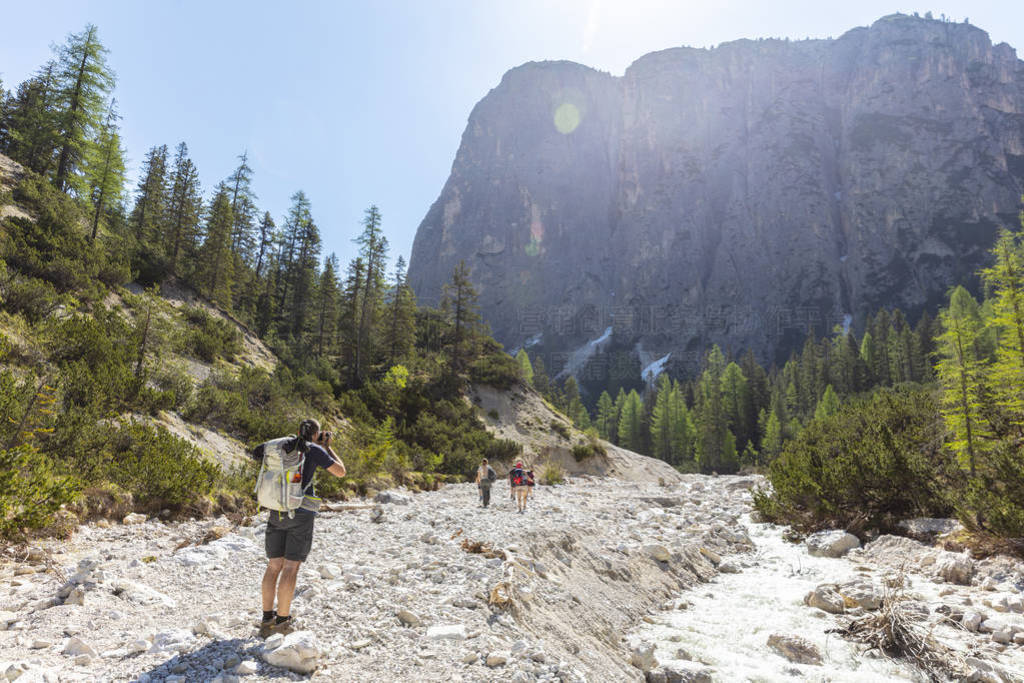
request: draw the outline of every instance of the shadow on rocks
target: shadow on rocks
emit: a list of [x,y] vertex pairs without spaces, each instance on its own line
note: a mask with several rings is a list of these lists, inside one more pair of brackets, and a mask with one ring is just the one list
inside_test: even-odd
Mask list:
[[216,681],[227,683],[238,681],[258,672],[262,678],[296,680],[297,674],[266,664],[261,657],[262,640],[233,638],[213,640],[202,648],[174,656],[158,666],[138,675],[134,680],[140,683],[204,683]]

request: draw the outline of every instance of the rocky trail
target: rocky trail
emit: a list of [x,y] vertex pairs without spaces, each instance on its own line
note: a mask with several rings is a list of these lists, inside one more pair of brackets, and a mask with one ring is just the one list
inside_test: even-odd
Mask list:
[[[382,493],[374,504],[343,505],[319,516],[311,556],[300,572],[293,612],[301,630],[286,637],[258,638],[259,582],[264,566],[261,524],[231,528],[224,519],[167,524],[130,515],[124,524],[82,526],[70,541],[39,542],[0,568],[0,675],[23,681],[434,681],[538,681],[927,680],[914,666],[863,653],[866,647],[825,632],[876,612],[900,575],[908,611],[958,654],[966,680],[1021,681],[1024,670],[1024,565],[1002,558],[977,562],[909,539],[884,536],[839,558],[809,555],[807,546],[783,542],[783,529],[750,521],[750,488],[758,478],[688,476],[669,486],[580,477],[563,486],[539,487],[525,514],[516,514],[504,484],[496,485],[491,509],[481,510],[472,485],[453,485],[428,494]],[[842,534],[818,542],[816,554],[839,554],[849,548]]]

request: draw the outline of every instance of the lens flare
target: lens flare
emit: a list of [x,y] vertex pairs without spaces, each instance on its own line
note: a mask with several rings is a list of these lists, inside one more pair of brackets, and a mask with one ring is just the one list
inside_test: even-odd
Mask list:
[[554,124],[557,130],[563,134],[571,134],[578,126],[581,119],[581,115],[579,109],[572,103],[567,102],[558,106],[554,113]]

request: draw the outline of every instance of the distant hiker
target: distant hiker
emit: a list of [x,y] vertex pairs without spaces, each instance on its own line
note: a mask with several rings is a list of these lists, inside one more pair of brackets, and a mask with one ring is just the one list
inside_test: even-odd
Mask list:
[[526,499],[529,492],[528,482],[526,472],[521,461],[517,461],[515,465],[509,472],[509,479],[513,497],[517,504],[517,508],[520,513],[524,512],[526,505]]
[[534,473],[532,469],[527,469],[526,474],[527,488],[529,497],[533,497],[535,482],[535,477]]
[[490,467],[486,458],[483,458],[477,471],[475,483],[478,485],[479,494],[483,507],[488,507],[490,499],[490,492],[491,486],[496,479],[496,472]]
[[[252,457],[262,462],[256,488],[259,505],[269,510],[265,535],[265,547],[268,564],[262,580],[262,619],[260,625],[260,636],[266,637],[274,633],[290,633],[295,627],[290,611],[300,565],[308,556],[312,543],[314,520],[321,501],[314,494],[314,477],[318,468],[323,468],[336,477],[346,476],[345,466],[330,447],[331,433],[321,430],[317,420],[307,419],[300,423],[297,437],[292,435],[262,443],[253,450]],[[278,606],[275,611],[275,592]]]

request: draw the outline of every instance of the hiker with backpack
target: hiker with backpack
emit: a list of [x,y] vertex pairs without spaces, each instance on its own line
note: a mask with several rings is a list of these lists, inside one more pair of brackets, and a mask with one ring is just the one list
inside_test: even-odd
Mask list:
[[525,510],[527,497],[529,490],[527,476],[526,472],[521,461],[517,461],[515,465],[509,472],[509,479],[513,497],[517,504],[518,513],[523,513]]
[[484,508],[488,507],[490,499],[490,492],[491,486],[496,479],[496,472],[490,467],[485,457],[478,468],[475,482],[478,487],[480,499]]
[[345,466],[330,447],[331,433],[321,430],[317,420],[305,419],[299,425],[298,436],[292,435],[262,443],[253,450],[252,457],[262,462],[255,489],[260,507],[269,510],[265,535],[265,549],[268,561],[261,585],[263,614],[260,624],[260,637],[266,637],[275,633],[287,634],[295,629],[295,623],[290,612],[299,567],[306,559],[311,549],[314,521],[321,502],[314,493],[314,480],[317,469],[322,468],[338,478],[346,475]]

